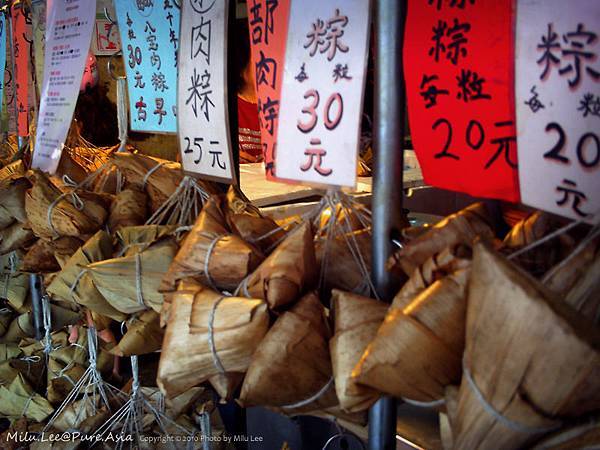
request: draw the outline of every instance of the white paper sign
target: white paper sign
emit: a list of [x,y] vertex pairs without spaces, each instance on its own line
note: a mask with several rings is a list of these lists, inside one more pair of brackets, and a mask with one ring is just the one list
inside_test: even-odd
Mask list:
[[228,2],[224,0],[219,1],[183,0],[182,5],[178,84],[178,130],[182,161],[184,171],[198,174],[205,178],[227,182],[231,182],[233,178],[232,158],[227,101],[227,70],[226,63]]
[[56,171],[71,122],[90,45],[95,18],[96,0],[53,0],[48,6],[46,33],[46,45],[44,65],[44,75],[32,167],[40,169],[52,174]]
[[[320,0],[292,1],[285,60],[276,152],[275,157],[276,177],[314,184],[320,184],[355,187],[356,174],[367,51],[369,22],[369,1],[363,0],[326,1]],[[254,62],[257,66],[257,81],[261,73],[260,62]],[[268,61],[263,61],[265,65],[268,70]],[[258,106],[267,109],[267,104]],[[272,113],[276,114],[275,104]]]
[[563,216],[597,223],[600,219],[600,174],[600,5],[599,0],[519,0],[517,12],[516,65],[516,91],[519,173],[522,202]]

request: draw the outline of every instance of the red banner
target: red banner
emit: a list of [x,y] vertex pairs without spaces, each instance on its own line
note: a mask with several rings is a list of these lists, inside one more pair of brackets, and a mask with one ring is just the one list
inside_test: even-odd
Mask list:
[[411,136],[426,182],[433,186],[467,193],[474,196],[519,201],[514,100],[513,0],[415,0],[409,1],[404,50],[404,65]]
[[280,98],[284,67],[290,0],[273,1],[269,0],[248,0],[247,4],[250,38],[252,63],[255,70],[259,117],[261,126],[261,141],[267,179],[275,180],[275,168],[274,157],[276,149],[276,140]]
[[18,136],[29,136],[29,99],[28,95],[29,81],[29,59],[30,42],[26,41],[27,33],[26,18],[20,5],[15,4],[12,8],[13,54],[16,74],[14,76],[16,83],[17,117],[17,132]]

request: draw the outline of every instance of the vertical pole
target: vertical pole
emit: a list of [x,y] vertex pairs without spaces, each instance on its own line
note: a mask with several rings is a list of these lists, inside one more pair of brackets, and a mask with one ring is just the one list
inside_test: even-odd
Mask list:
[[40,275],[34,274],[30,274],[30,290],[32,302],[32,309],[31,313],[32,319],[32,325],[35,332],[35,339],[39,341],[42,339],[44,331],[43,318],[42,295],[43,295]]
[[234,0],[229,0],[227,35],[227,66],[228,112],[230,131],[234,171],[238,186],[240,186],[239,151],[238,107],[237,86],[237,81],[239,74],[236,69],[238,65],[235,58],[235,52],[230,50],[236,45],[236,9],[237,2]]
[[[402,206],[403,158],[405,115],[405,99],[402,56],[406,0],[374,0],[375,71],[374,114],[374,153],[375,157],[372,206],[373,220],[373,279],[380,298],[389,302],[395,292],[394,281],[385,268],[386,263],[392,252],[392,235],[403,226]],[[391,450],[396,448],[396,401],[390,397],[383,397],[369,410],[369,450]]]

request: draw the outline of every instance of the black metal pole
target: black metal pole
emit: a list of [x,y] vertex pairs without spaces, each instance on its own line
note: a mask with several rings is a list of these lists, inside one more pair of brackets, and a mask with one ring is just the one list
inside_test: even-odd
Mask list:
[[236,53],[232,49],[237,45],[236,40],[237,40],[236,9],[237,2],[233,0],[229,1],[227,35],[227,66],[228,112],[232,150],[235,178],[239,187],[240,183],[239,152],[238,106],[237,80],[239,75],[238,64],[235,57]]
[[[390,301],[397,287],[385,267],[387,261],[392,252],[392,236],[403,226],[402,201],[404,127],[405,123],[405,99],[402,56],[406,0],[374,0],[375,72],[374,115],[374,170],[372,207],[373,221],[373,280],[381,300]],[[369,410],[369,450],[391,450],[396,448],[396,401],[390,397],[383,397]]]
[[36,340],[41,340],[44,334],[43,317],[42,294],[43,296],[41,278],[38,274],[30,274],[30,290],[32,302],[31,319],[33,328],[34,328]]

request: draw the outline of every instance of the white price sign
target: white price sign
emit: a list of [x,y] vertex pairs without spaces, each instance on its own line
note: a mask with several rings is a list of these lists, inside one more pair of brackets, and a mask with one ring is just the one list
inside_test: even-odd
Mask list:
[[54,0],[48,4],[44,69],[44,76],[36,134],[35,149],[31,166],[52,174],[56,171],[71,122],[77,99],[91,40],[92,32],[95,20],[96,0]]
[[[275,169],[277,177],[311,184],[355,187],[356,182],[357,158],[359,143],[363,93],[367,58],[370,2],[362,0],[327,1],[319,0],[292,1],[291,6],[279,116]],[[261,73],[260,62],[256,64],[257,82]]]
[[184,171],[197,174],[204,178],[231,183],[234,177],[227,103],[227,67],[226,62],[228,1],[183,0],[182,5],[177,102],[178,108],[178,131],[183,169]]
[[518,154],[521,197],[523,203],[568,217],[596,223],[600,221],[600,126],[600,11],[598,0],[572,0],[568,2],[561,0],[519,0],[517,12],[516,67],[516,105],[518,140]]

